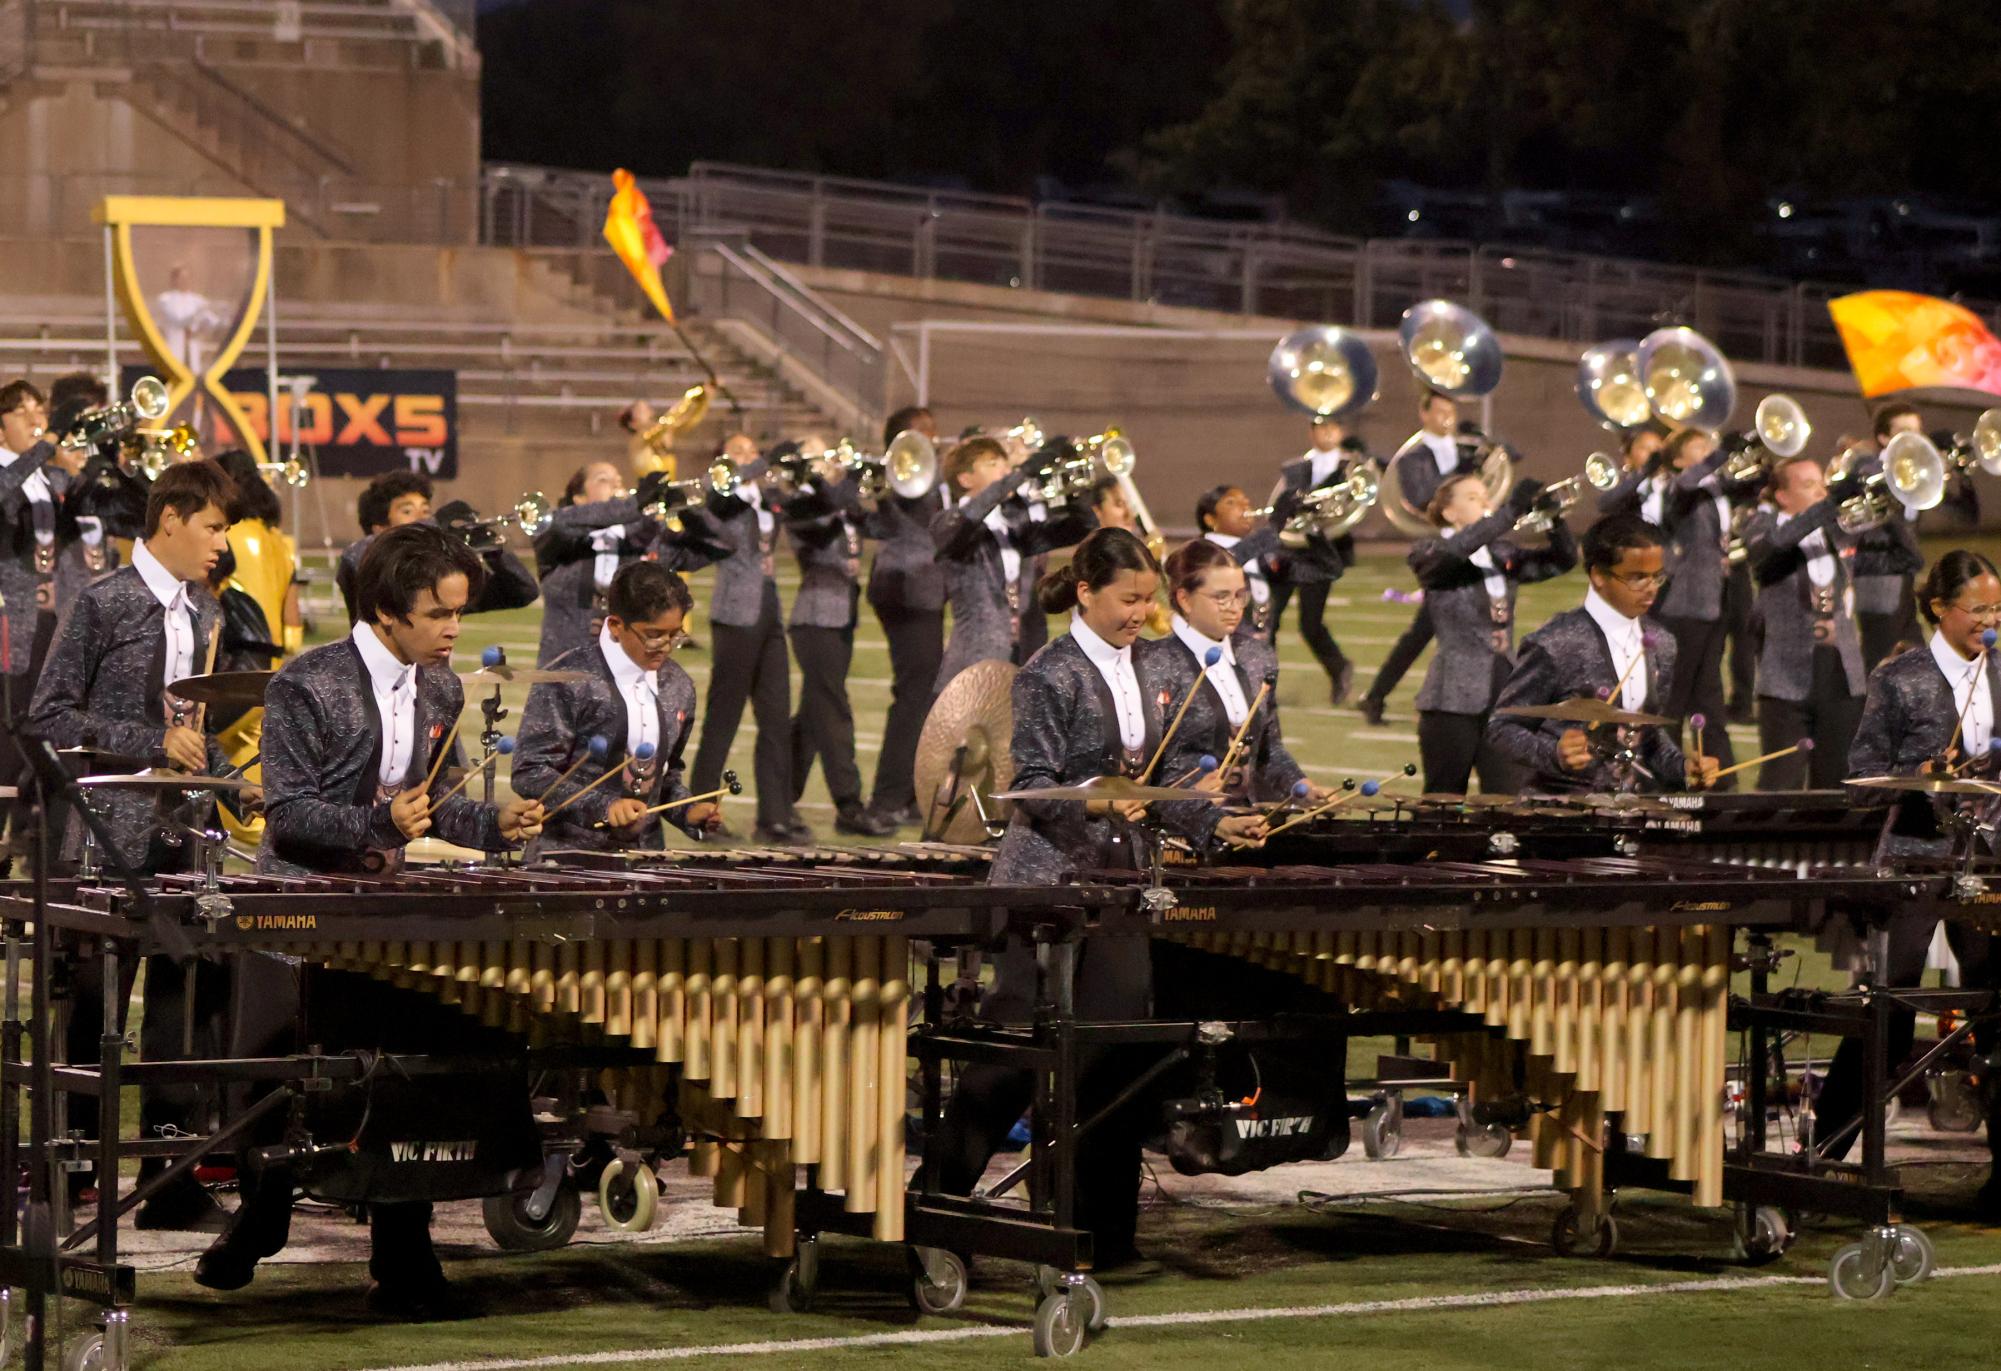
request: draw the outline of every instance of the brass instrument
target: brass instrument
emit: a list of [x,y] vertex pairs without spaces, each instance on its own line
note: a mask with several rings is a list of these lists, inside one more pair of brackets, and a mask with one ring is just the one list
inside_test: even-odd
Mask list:
[[94,448],[103,440],[128,435],[143,421],[157,420],[166,414],[169,406],[169,393],[165,384],[156,377],[145,375],[135,379],[127,400],[103,405],[80,414],[58,440],[59,447],[73,451],[84,451]]
[[[1947,459],[1930,439],[1919,433],[1904,432],[1894,435],[1882,451],[1880,465],[1862,478],[1862,491],[1839,502],[1836,524],[1853,535],[1873,529],[1899,514],[1933,509],[1944,499]],[[1852,476],[1858,465],[1872,456],[1865,447],[1848,448],[1830,465],[1829,478],[1834,482]]]
[[[1465,307],[1438,298],[1414,305],[1403,314],[1398,336],[1406,363],[1421,386],[1459,401],[1480,398],[1498,387],[1502,370],[1502,352],[1496,333],[1476,314]],[[1514,482],[1513,463],[1506,449],[1475,426],[1462,425],[1459,441],[1472,469],[1478,472],[1492,504],[1499,505]],[[1378,503],[1393,526],[1413,538],[1429,537],[1437,532],[1423,511],[1412,504],[1403,492],[1397,466],[1412,450],[1408,445],[1391,460],[1382,477]]]
[[[935,446],[926,436],[908,429],[896,434],[882,454],[863,453],[850,439],[843,438],[836,446],[815,451],[800,451],[770,460],[768,474],[784,485],[796,488],[814,479],[816,466],[830,462],[856,479],[863,499],[878,499],[891,492],[906,498],[919,498],[935,488],[940,467]],[[719,487],[725,492],[735,484],[735,470],[731,466],[729,486]],[[712,466],[711,481],[716,482],[719,473]]]
[[277,476],[284,485],[293,489],[305,489],[311,482],[311,469],[296,454],[281,462],[258,463],[258,470],[264,474]]
[[149,483],[157,479],[169,466],[199,457],[200,441],[191,425],[183,423],[169,429],[135,427],[127,431],[120,440],[118,463],[122,470]]
[[1381,485],[1365,460],[1357,460],[1344,478],[1304,492],[1278,535],[1281,546],[1292,549],[1304,548],[1312,536],[1333,540],[1351,531],[1377,503]]
[[1725,480],[1736,482],[1755,480],[1770,475],[1773,460],[1789,459],[1803,451],[1811,435],[1812,427],[1798,403],[1785,394],[1772,394],[1761,400],[1755,411],[1753,429],[1732,436],[1726,443],[1728,453],[1719,473]]
[[1750,523],[1757,514],[1759,506],[1748,502],[1739,504],[1733,509],[1731,523],[1726,540],[1726,561],[1733,567],[1744,563],[1748,557],[1748,546],[1746,537]]
[[1578,398],[1584,409],[1605,427],[1629,431],[1646,422],[1653,415],[1640,376],[1636,355],[1638,340],[1615,339],[1595,345],[1586,350],[1580,359],[1576,384]]
[[1721,429],[1736,403],[1736,384],[1729,363],[1718,348],[1693,329],[1678,326],[1654,330],[1641,340],[1634,353],[1638,375],[1654,415],[1674,428],[1694,427],[1713,433]]
[[711,399],[707,385],[699,384],[689,388],[662,414],[635,435],[638,445],[644,448],[656,464],[655,469],[664,469],[674,462],[675,435],[701,422],[710,407]]
[[1578,503],[1587,487],[1602,493],[1612,490],[1621,481],[1621,467],[1617,459],[1601,451],[1594,451],[1586,457],[1583,474],[1563,479],[1544,488],[1534,507],[1511,526],[1516,533],[1548,534],[1557,522]]
[[2001,407],[1984,411],[1978,417],[1970,435],[1953,434],[1949,445],[1941,447],[1941,455],[1958,472],[1969,475],[1975,468],[1990,475],[2001,475]]
[[506,529],[515,528],[529,538],[538,536],[549,528],[553,520],[553,508],[545,495],[540,492],[530,492],[522,497],[507,512],[485,517],[453,520],[448,526],[476,550],[484,552],[500,545]]
[[1267,370],[1268,380],[1281,402],[1320,419],[1340,418],[1359,411],[1376,399],[1378,375],[1376,363],[1366,343],[1358,336],[1337,326],[1321,325],[1300,329],[1281,338],[1270,353]]
[[[1086,498],[1092,486],[1104,475],[1117,479],[1129,477],[1136,466],[1136,451],[1119,429],[1112,427],[1100,433],[1071,442],[1076,454],[1061,459],[1049,473],[1029,485],[1030,498],[1052,507],[1070,505]],[[1127,485],[1121,479],[1122,491]]]

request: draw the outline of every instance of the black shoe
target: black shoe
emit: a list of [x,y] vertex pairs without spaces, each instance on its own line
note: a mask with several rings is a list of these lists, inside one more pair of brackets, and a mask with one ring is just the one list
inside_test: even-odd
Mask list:
[[417,1283],[372,1281],[364,1296],[364,1307],[369,1314],[382,1319],[409,1322],[433,1322],[462,1320],[479,1317],[482,1312],[479,1302],[448,1282],[440,1281]]
[[1385,703],[1375,697],[1366,695],[1358,702],[1358,711],[1368,724],[1378,726],[1384,724],[1384,715]]
[[1338,708],[1344,704],[1351,691],[1355,673],[1353,663],[1344,661],[1336,673],[1332,684],[1331,697],[1332,706]]
[[257,1259],[239,1247],[224,1240],[214,1245],[198,1259],[194,1274],[195,1282],[205,1287],[221,1291],[233,1291],[245,1287],[253,1281]]
[[892,821],[877,815],[855,800],[838,805],[834,826],[838,832],[867,837],[883,837],[894,833],[897,825]]
[[921,827],[924,822],[924,816],[916,803],[913,801],[897,809],[880,811],[899,826],[906,827]]
[[752,830],[753,841],[759,844],[769,846],[787,846],[794,845],[800,841],[790,824],[767,825],[758,823]]
[[737,838],[737,834],[724,823],[718,823],[706,831],[706,840],[718,842],[734,842]]
[[1730,723],[1744,725],[1754,723],[1756,718],[1755,708],[1751,701],[1734,701],[1727,707],[1727,718]]
[[1102,1285],[1126,1284],[1152,1279],[1164,1274],[1165,1268],[1160,1261],[1147,1257],[1136,1249],[1128,1249],[1121,1253],[1115,1254],[1107,1261],[1095,1262],[1090,1274]]
[[222,1232],[228,1227],[229,1215],[208,1191],[190,1183],[186,1186],[174,1186],[154,1196],[139,1207],[133,1222],[136,1229],[154,1231],[195,1231]]
[[795,812],[786,822],[785,827],[790,836],[788,840],[791,844],[803,846],[812,844],[817,840],[814,830]]

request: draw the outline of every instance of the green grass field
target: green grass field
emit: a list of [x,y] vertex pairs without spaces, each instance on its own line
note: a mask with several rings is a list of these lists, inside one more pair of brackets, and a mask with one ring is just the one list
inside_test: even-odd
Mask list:
[[[1553,1257],[1546,1237],[1561,1200],[1551,1197],[1444,1204],[1377,1203],[1220,1210],[1156,1202],[1144,1216],[1141,1242],[1168,1267],[1161,1279],[1113,1290],[1114,1327],[1083,1353],[1098,1368],[1257,1366],[1274,1370],[1347,1364],[1440,1371],[1514,1365],[1542,1368],[1989,1364],[2001,1249],[1996,1233],[1952,1216],[1984,1174],[1973,1143],[1911,1168],[1912,1210],[1937,1242],[1945,1276],[1871,1306],[1832,1302],[1823,1281],[1829,1255],[1855,1233],[1842,1225],[1810,1228],[1787,1260],[1755,1272],[1732,1263],[1729,1217],[1635,1194],[1621,1200],[1622,1254],[1606,1262]],[[161,1371],[361,1371],[376,1368],[478,1368],[764,1364],[789,1367],[994,1367],[1026,1364],[1029,1354],[1026,1268],[982,1262],[968,1307],[953,1318],[918,1318],[907,1305],[901,1254],[866,1244],[829,1240],[819,1303],[810,1315],[774,1315],[764,1302],[774,1272],[748,1236],[609,1247],[587,1245],[537,1257],[465,1256],[448,1265],[490,1311],[477,1322],[414,1327],[374,1325],[359,1310],[360,1269],[350,1265],[269,1267],[248,1292],[219,1297],[194,1286],[185,1267],[142,1277],[134,1363]],[[1418,757],[1410,705],[1424,666],[1407,677],[1380,729],[1328,704],[1325,681],[1289,627],[1280,692],[1291,748],[1318,780],[1381,774]],[[1412,612],[1380,597],[1409,583],[1398,558],[1371,557],[1341,582],[1330,604],[1332,628],[1360,668],[1357,691]],[[888,663],[881,632],[864,607],[851,681],[863,775],[872,774],[887,697]],[[485,643],[502,642],[517,665],[534,660],[534,610],[470,620],[459,664],[470,667]],[[1583,593],[1574,576],[1523,593],[1520,621],[1530,627]],[[1787,975],[1818,986],[1839,982],[1825,960],[1804,946]],[[831,838],[831,807],[816,775],[803,812]],[[735,753],[747,783],[752,724],[747,716]],[[693,649],[681,661],[702,685],[709,660]],[[1740,755],[1756,750],[1753,730],[1739,730]],[[730,810],[740,831],[749,825],[747,801]]]

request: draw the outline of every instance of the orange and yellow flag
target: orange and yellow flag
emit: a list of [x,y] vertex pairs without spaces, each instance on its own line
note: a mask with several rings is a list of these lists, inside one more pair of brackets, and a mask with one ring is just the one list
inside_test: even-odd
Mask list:
[[615,189],[603,228],[603,236],[665,319],[674,323],[674,314],[660,276],[660,269],[674,252],[654,223],[650,204],[630,172],[619,168],[613,174]]
[[1864,397],[1870,398],[1914,388],[1962,388],[2001,394],[2001,345],[1976,314],[1953,302],[1919,294],[1890,290],[1874,290],[1832,299],[1828,305]]

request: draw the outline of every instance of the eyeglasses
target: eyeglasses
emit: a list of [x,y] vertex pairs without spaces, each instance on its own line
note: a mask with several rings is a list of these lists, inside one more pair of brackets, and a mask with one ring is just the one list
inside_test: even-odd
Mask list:
[[1250,594],[1247,588],[1236,592],[1213,592],[1203,593],[1202,597],[1214,604],[1219,611],[1247,606],[1250,600]]
[[1952,603],[1948,607],[1977,620],[2001,620],[2001,604],[1967,605]]
[[630,631],[638,638],[642,646],[649,651],[664,650],[671,653],[691,641],[691,635],[682,630],[662,631],[650,631],[631,626]]
[[1637,592],[1661,587],[1668,581],[1667,573],[1617,573],[1609,571],[1605,573],[1608,577],[1629,589]]

